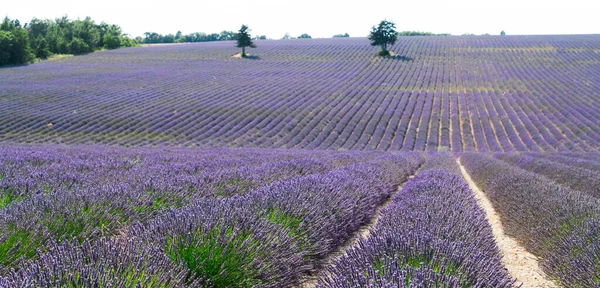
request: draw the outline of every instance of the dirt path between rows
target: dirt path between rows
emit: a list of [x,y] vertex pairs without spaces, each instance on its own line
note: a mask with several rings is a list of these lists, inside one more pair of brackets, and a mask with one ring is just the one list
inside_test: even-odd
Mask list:
[[540,269],[536,256],[530,253],[515,240],[504,233],[501,221],[499,216],[495,211],[491,203],[485,194],[478,188],[465,169],[461,164],[458,158],[457,163],[459,166],[463,176],[474,193],[478,203],[484,210],[486,214],[486,218],[492,229],[494,237],[498,246],[501,251],[502,257],[501,262],[513,278],[517,279],[517,284],[522,283],[522,288],[533,287],[560,287],[546,277],[546,275]]
[[[386,201],[376,208],[374,215],[369,222],[361,226],[347,242],[332,253],[323,261],[323,268],[333,264],[336,260],[345,255],[349,250],[358,245],[359,240],[362,238],[368,238],[380,219],[382,210],[390,204],[397,193],[399,193],[405,183],[414,177],[418,172],[418,168],[413,175],[409,176],[405,182],[399,185],[396,191],[390,195]],[[301,288],[314,288],[318,283],[318,279],[319,275],[318,272],[316,276],[305,282],[300,285]]]

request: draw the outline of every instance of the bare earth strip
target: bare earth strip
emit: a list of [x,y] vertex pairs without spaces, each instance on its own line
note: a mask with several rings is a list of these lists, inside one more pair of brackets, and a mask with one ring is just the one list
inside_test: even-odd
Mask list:
[[554,282],[548,279],[540,269],[536,256],[530,253],[515,240],[504,234],[502,224],[498,215],[495,211],[491,203],[487,197],[477,186],[461,164],[459,159],[456,160],[461,170],[463,176],[468,183],[470,188],[474,193],[478,203],[484,210],[486,214],[486,218],[492,229],[494,237],[502,255],[502,263],[512,277],[523,283],[520,287],[524,288],[529,287],[559,287]]
[[[384,203],[377,207],[375,212],[373,216],[369,222],[361,226],[355,234],[351,238],[347,240],[345,244],[341,246],[335,251],[328,256],[323,262],[323,266],[326,267],[333,264],[336,260],[348,253],[345,252],[358,245],[359,240],[362,238],[368,238],[376,226],[381,216],[381,211],[390,204],[395,195],[401,190],[403,186],[406,181],[404,183],[399,185],[397,190],[393,193],[390,196]],[[315,287],[318,283],[318,272],[317,276],[306,281],[299,286],[302,288],[311,288]],[[407,181],[413,178],[418,173],[418,169],[414,174],[408,177]]]

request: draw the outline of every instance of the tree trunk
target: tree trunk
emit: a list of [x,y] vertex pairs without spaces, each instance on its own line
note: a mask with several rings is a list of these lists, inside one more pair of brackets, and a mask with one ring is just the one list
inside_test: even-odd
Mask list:
[[245,49],[245,47],[242,47],[242,55],[240,56],[245,57],[246,56]]

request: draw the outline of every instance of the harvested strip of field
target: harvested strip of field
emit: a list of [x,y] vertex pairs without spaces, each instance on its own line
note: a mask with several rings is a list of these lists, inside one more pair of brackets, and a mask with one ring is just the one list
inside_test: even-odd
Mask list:
[[557,285],[546,277],[544,273],[540,270],[537,257],[530,253],[516,241],[505,234],[499,217],[495,211],[491,203],[483,192],[476,185],[460,162],[460,159],[456,159],[462,173],[470,188],[474,193],[479,205],[485,211],[487,220],[492,229],[494,237],[501,251],[502,257],[502,263],[510,275],[522,283],[522,288],[531,287],[557,287]]

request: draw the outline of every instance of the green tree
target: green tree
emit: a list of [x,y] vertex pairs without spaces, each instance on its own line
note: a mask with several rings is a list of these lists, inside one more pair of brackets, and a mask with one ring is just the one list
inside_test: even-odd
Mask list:
[[41,36],[37,36],[39,37],[33,42],[32,42],[34,50],[34,53],[36,57],[41,59],[45,59],[52,55],[52,54],[49,49],[48,43],[47,43],[46,39]]
[[303,34],[299,36],[298,35],[298,39],[309,39],[313,38],[309,35],[305,33]]
[[245,48],[248,47],[252,48],[256,48],[256,46],[253,42],[251,37],[249,33],[250,30],[249,30],[248,26],[244,25],[243,24],[237,34],[237,43],[236,47],[241,48],[242,48],[242,57],[246,57]]
[[504,30],[502,30],[500,34],[501,36],[505,36],[506,34]]
[[0,66],[12,64],[12,56],[11,58],[12,50],[12,46],[15,41],[15,37],[14,36],[11,32],[7,31],[0,30]]
[[0,65],[12,65],[29,63],[33,61],[35,57],[30,46],[28,32],[20,24],[19,20],[10,20],[7,16],[0,26]]
[[89,17],[87,17],[83,20],[77,20],[73,21],[71,25],[72,35],[73,39],[78,38],[85,42],[87,47],[86,51],[81,53],[87,53],[92,52],[102,47],[101,34],[100,30],[93,20]]
[[27,29],[29,33],[29,35],[31,39],[35,39],[41,36],[41,37],[45,38],[47,36],[49,28],[51,25],[51,21],[49,20],[43,20],[35,18],[33,18],[29,23]]
[[377,27],[373,26],[370,34],[368,38],[371,42],[371,46],[379,46],[382,48],[378,55],[385,56],[391,55],[388,49],[388,45],[393,45],[397,40],[397,34],[398,34],[395,30],[395,23],[391,22],[392,21],[382,20]]
[[120,35],[116,35],[109,33],[107,33],[104,37],[103,41],[105,50],[106,49],[116,49],[121,47],[121,37]]
[[74,37],[68,45],[68,52],[75,55],[87,53],[90,51],[90,48],[84,40],[80,38],[76,37]]
[[343,38],[350,37],[348,33],[343,33],[345,34],[337,34],[332,37],[336,38]]
[[122,47],[130,47],[125,44],[127,42],[125,37],[123,36],[121,28],[117,25],[108,25],[103,33],[104,34],[103,39],[103,47],[106,49],[116,49]]

